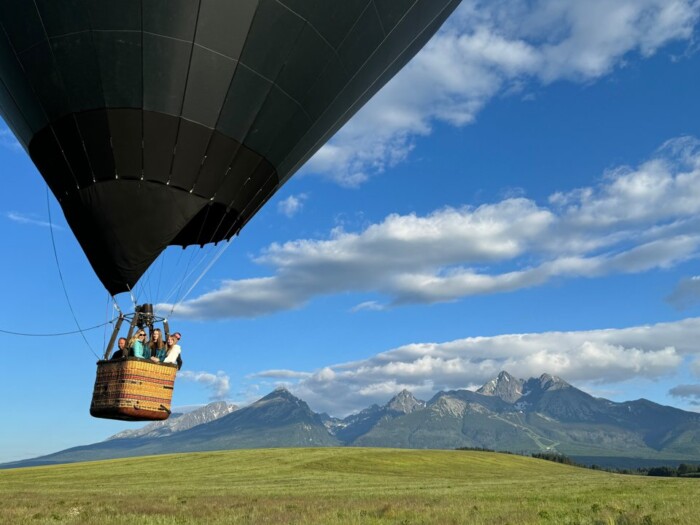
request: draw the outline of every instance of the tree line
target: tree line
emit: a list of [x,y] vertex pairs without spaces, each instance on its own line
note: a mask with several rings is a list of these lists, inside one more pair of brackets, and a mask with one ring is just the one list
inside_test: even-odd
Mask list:
[[[661,477],[696,477],[700,478],[700,464],[691,464],[681,463],[677,467],[673,466],[641,467],[636,469],[618,468],[605,468],[598,465],[586,465],[575,462],[573,459],[563,454],[555,452],[539,452],[530,454],[533,458],[545,460],[567,465],[622,474],[654,476]],[[460,447],[455,450],[465,450],[491,452],[495,452],[509,454],[517,454],[510,451],[498,451],[482,447]],[[529,455],[527,454],[519,454],[520,455]]]

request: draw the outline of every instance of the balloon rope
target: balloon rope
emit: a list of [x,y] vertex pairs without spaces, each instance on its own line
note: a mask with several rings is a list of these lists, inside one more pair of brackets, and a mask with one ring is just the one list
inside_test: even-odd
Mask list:
[[[172,270],[172,274],[177,273],[175,270],[180,267],[184,252],[186,251],[184,247],[182,249],[178,250],[178,254],[177,259],[174,264],[169,264],[169,270]],[[166,294],[165,293],[165,298],[162,302],[167,302],[174,294],[178,287],[178,283],[176,280],[173,285],[170,287],[170,291]],[[157,296],[160,297],[160,295]]]
[[[108,291],[107,294],[107,298],[105,310],[105,319],[109,320],[110,316],[110,303],[111,295]],[[106,341],[107,332],[106,323],[103,332],[103,341],[102,348],[105,348],[107,340]]]
[[[177,288],[177,293],[174,294],[173,305],[170,311],[169,316],[173,313],[174,309],[184,300],[184,298],[201,279],[211,266],[211,264],[207,265],[191,287],[188,288],[184,295],[181,296],[183,286],[195,273],[203,264],[207,263],[209,259],[216,251],[208,247],[202,251],[202,253],[197,262],[192,266],[191,264],[197,251],[193,252],[185,272]],[[173,296],[174,289],[169,295],[168,299]]]
[[[197,252],[193,250],[191,255],[188,260],[183,276],[180,280],[179,285],[177,289],[176,298],[179,296],[183,285],[185,281],[189,276],[189,269],[192,262]],[[174,309],[176,303],[174,303],[173,308],[171,308],[170,314],[167,316],[170,317]]]
[[133,304],[134,310],[135,311],[137,304],[137,300],[131,288],[127,285],[127,289],[129,293]]
[[110,296],[113,302],[113,306],[121,316],[122,312],[122,311],[116,299],[113,295],[110,294]]
[[78,329],[78,330],[86,344],[95,357],[99,360],[99,356],[97,355],[87,339],[78,321],[70,300],[60,266],[56,246],[53,226],[52,222],[50,202],[49,189],[47,184],[46,189],[46,194],[47,210],[49,222],[51,238],[54,256],[58,272],[65,297],[74,321]]
[[165,258],[164,253],[159,254],[159,264],[158,279],[155,297],[158,298],[160,290],[163,271],[164,260]]
[[218,260],[223,254],[231,243],[231,241],[227,241],[224,245],[219,251],[212,259],[197,278],[178,302],[174,304],[171,310],[169,315],[172,316],[174,310],[178,306],[187,298],[192,291],[211,268]]
[[113,323],[115,319],[113,319],[103,323],[88,328],[84,328],[79,330],[65,332],[53,333],[31,333],[17,332],[0,329],[0,333],[18,336],[31,337],[52,337],[70,335],[76,334],[93,330],[100,328]]
[[[205,254],[201,256],[199,261],[192,267],[192,269],[183,274],[181,278],[175,281],[169,292],[164,297],[162,302],[167,303],[170,299],[174,297],[173,301],[177,302],[178,293],[181,291],[183,281],[187,281],[195,272],[207,258],[211,251],[208,246],[201,251]],[[174,267],[177,268],[181,266],[182,257],[180,256]],[[186,250],[180,250],[184,252]]]

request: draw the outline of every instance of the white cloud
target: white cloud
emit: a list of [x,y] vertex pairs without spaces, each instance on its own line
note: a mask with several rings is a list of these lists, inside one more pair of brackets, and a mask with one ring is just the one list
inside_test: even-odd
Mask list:
[[693,276],[682,280],[678,283],[672,293],[666,298],[669,303],[679,309],[686,309],[700,302],[700,276]]
[[272,276],[223,282],[219,288],[180,305],[175,313],[181,317],[200,318],[254,317],[299,307],[316,296],[350,292],[381,294],[386,300],[363,301],[354,310],[380,309],[405,304],[447,302],[474,295],[509,292],[546,283],[556,278],[593,278],[611,274],[643,272],[659,268],[668,268],[700,255],[700,140],[686,137],[665,143],[652,158],[635,168],[623,167],[609,171],[598,185],[552,195],[546,207],[521,196],[475,207],[443,208],[425,216],[393,214],[359,232],[347,232],[337,227],[327,240],[299,240],[270,245],[255,261],[275,269]]
[[297,379],[309,377],[312,373],[304,372],[298,372],[287,370],[269,370],[254,375],[256,377],[267,378],[265,377],[280,379]]
[[65,229],[62,226],[55,224],[50,223],[50,222],[35,218],[33,215],[28,215],[13,211],[11,211],[6,213],[6,217],[12,221],[21,224],[31,225],[45,227],[53,228],[54,230],[61,231]]
[[547,0],[495,0],[490,2],[464,0],[442,31],[324,147],[307,164],[306,171],[319,174],[346,186],[356,186],[405,158],[412,149],[415,137],[429,134],[435,123],[444,122],[457,126],[471,123],[489,100],[498,95],[518,93],[557,81],[591,82],[623,66],[631,57],[649,57],[671,41],[690,41],[700,14],[700,3],[696,0]]
[[230,383],[229,376],[222,371],[219,371],[214,374],[209,372],[179,371],[177,375],[180,379],[201,384],[211,391],[210,400],[214,401],[219,400],[226,400],[230,389]]
[[308,197],[306,194],[303,193],[298,195],[292,195],[282,201],[278,202],[277,206],[278,212],[290,218],[294,216],[298,213],[303,209],[304,203]]
[[[418,343],[403,346],[364,360],[334,365],[312,373],[286,371],[279,377],[287,379],[296,373],[301,379],[295,384],[286,384],[294,393],[306,401],[316,410],[338,415],[362,408],[374,403],[382,404],[405,387],[421,399],[428,399],[441,390],[472,388],[482,385],[504,370],[519,378],[539,377],[543,372],[557,375],[579,386],[594,388],[640,378],[655,380],[670,375],[683,366],[684,357],[698,354],[697,341],[700,336],[700,317],[677,322],[627,328],[573,332],[551,332],[466,338],[442,343]],[[257,375],[270,378],[279,372],[267,371]]]
[[386,309],[385,305],[383,305],[376,301],[367,301],[359,304],[352,308],[351,311],[356,312],[365,310],[372,311],[380,311]]
[[675,387],[670,390],[671,395],[678,397],[691,397],[695,398],[700,399],[700,385],[696,384],[691,385],[679,385]]
[[684,399],[690,400],[690,404],[695,405],[700,405],[700,384],[693,384],[691,385],[679,385],[669,390],[669,395],[679,398]]

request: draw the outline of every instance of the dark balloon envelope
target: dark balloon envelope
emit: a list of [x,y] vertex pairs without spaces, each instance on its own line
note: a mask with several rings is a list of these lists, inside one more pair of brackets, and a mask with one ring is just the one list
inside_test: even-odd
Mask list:
[[60,203],[67,220],[102,283],[112,295],[130,289],[167,245],[200,245],[232,238],[282,184],[425,44],[459,3],[455,0],[0,0],[0,114],[16,134]]

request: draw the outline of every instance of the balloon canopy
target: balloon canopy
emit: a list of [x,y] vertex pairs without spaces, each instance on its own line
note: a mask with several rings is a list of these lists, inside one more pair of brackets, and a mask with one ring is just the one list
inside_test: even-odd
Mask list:
[[0,2],[0,113],[31,157],[60,204],[68,222],[100,280],[112,295],[130,289],[167,245],[199,245],[231,239],[288,178],[374,94],[416,54],[460,2],[454,0],[15,0]]

